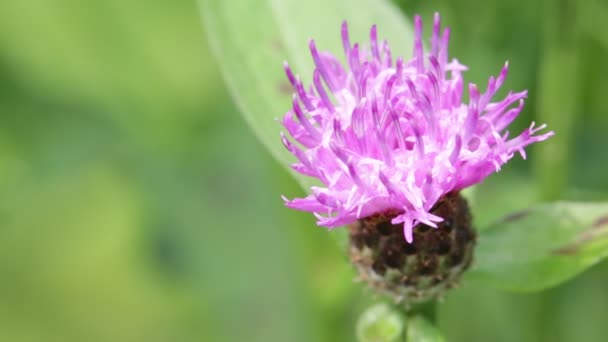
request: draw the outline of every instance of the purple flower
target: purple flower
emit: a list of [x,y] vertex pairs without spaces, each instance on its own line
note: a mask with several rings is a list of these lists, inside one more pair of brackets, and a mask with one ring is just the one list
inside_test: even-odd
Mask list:
[[392,221],[393,225],[402,223],[405,240],[413,241],[413,227],[419,223],[434,227],[444,219],[429,212],[443,195],[482,182],[488,175],[499,170],[517,151],[525,158],[524,146],[552,137],[553,132],[537,135],[546,125],[535,127],[534,122],[517,137],[509,139],[508,126],[522,110],[527,91],[510,93],[501,101],[491,102],[507,76],[508,62],[497,77],[490,77],[485,92],[480,92],[475,84],[468,84],[469,102],[463,103],[463,73],[468,68],[455,60],[448,60],[449,27],[441,32],[439,15],[435,14],[430,52],[423,49],[421,17],[416,16],[413,57],[408,61],[398,58],[394,62],[387,41],[378,42],[376,26],[371,27],[370,46],[351,45],[346,22],[342,24],[342,39],[346,62],[344,66],[332,55],[318,51],[314,41],[310,40],[310,49],[316,68],[313,73],[313,84],[308,90],[285,62],[286,74],[295,91],[292,108],[284,116],[283,125],[296,144],[282,134],[283,144],[299,161],[291,166],[299,173],[318,179],[324,186],[311,187],[312,193],[307,198],[285,199],[287,207],[315,213],[319,225],[331,228],[348,224],[371,215],[390,211],[399,213]]

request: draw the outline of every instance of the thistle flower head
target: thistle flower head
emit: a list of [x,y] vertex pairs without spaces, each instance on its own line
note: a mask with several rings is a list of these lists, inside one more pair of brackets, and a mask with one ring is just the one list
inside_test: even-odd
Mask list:
[[429,52],[424,50],[422,34],[422,22],[419,16],[415,17],[415,38],[412,58],[406,61],[400,57],[393,60],[388,43],[378,41],[376,25],[371,28],[369,46],[351,44],[346,21],[342,26],[342,40],[346,64],[327,53],[319,52],[314,41],[310,40],[310,49],[315,65],[312,85],[307,89],[286,63],[285,70],[294,91],[292,108],[284,115],[283,124],[292,139],[282,134],[283,144],[299,160],[292,167],[303,175],[317,178],[324,186],[312,187],[310,196],[285,201],[288,207],[315,213],[319,225],[331,228],[353,223],[359,219],[385,212],[397,212],[390,222],[402,225],[405,238],[410,243],[413,239],[413,229],[418,223],[436,227],[444,218],[431,213],[431,209],[445,195],[483,181],[487,176],[497,171],[518,152],[525,158],[524,146],[549,138],[554,132],[538,134],[546,126],[535,127],[534,123],[516,137],[509,138],[508,126],[521,112],[527,92],[510,92],[503,99],[495,100],[495,94],[504,82],[508,72],[507,62],[497,77],[490,77],[484,92],[474,84],[468,84],[468,102],[463,100],[464,81],[461,74],[468,69],[456,59],[448,60],[449,27],[441,31],[439,15],[435,14]]

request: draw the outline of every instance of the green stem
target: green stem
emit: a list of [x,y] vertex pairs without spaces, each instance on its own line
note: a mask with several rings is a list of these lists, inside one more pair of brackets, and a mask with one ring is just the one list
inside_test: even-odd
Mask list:
[[539,144],[538,151],[534,158],[534,169],[540,183],[540,192],[543,200],[554,200],[560,198],[565,189],[569,175],[569,166],[573,137],[573,130],[579,104],[579,67],[578,30],[576,10],[576,2],[572,0],[545,0],[545,10],[547,14],[544,20],[543,35],[543,54],[538,73],[538,89],[537,118],[540,123],[547,123],[550,129],[556,132],[556,135],[543,144]]
[[413,305],[411,309],[405,314],[408,316],[414,316],[419,315],[423,317],[431,323],[435,324],[437,321],[437,300],[432,300],[419,304]]
[[[430,332],[434,331],[439,332],[435,329],[437,321],[437,300],[431,300],[426,302],[414,305],[404,311],[402,315],[405,321],[404,324],[405,329],[404,330],[403,340],[407,342],[416,341],[420,338],[421,333],[423,337]],[[421,327],[421,322],[424,322]],[[409,330],[414,329],[414,332]]]

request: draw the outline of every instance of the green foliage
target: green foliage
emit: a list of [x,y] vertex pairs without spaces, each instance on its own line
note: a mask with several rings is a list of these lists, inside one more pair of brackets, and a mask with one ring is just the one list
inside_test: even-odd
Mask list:
[[400,341],[404,330],[404,316],[398,311],[386,304],[376,304],[363,312],[358,321],[356,327],[357,337],[360,342],[393,342]]
[[[279,137],[280,127],[275,118],[281,118],[289,103],[291,90],[282,68],[283,62],[287,60],[295,72],[299,72],[304,83],[311,80],[313,62],[308,49],[308,39],[314,38],[320,50],[331,50],[337,57],[341,53],[340,26],[342,21],[347,20],[352,39],[358,41],[366,41],[372,24],[381,22],[380,34],[390,41],[400,43],[394,45],[396,54],[403,55],[411,48],[413,38],[412,31],[407,22],[389,2],[374,0],[337,0],[328,5],[324,0],[301,1],[247,0],[236,3],[217,0],[202,0],[202,13],[210,43],[232,95],[240,109],[243,116],[258,137],[281,164],[287,166],[293,162],[293,158],[283,147]],[[293,173],[300,184],[307,190],[312,183],[309,178]],[[247,30],[237,29],[246,26]]]
[[[378,23],[380,36],[388,37],[396,53],[409,55],[411,29],[390,3],[367,0],[363,11],[352,1],[266,2],[226,1],[216,7],[222,10],[222,31],[213,31],[214,46],[247,37],[250,49],[263,42],[250,33],[279,37],[279,49],[250,57],[251,50],[240,50],[220,67],[212,60],[204,31],[210,35],[213,20],[203,7],[203,28],[195,0],[163,2],[121,1],[32,0],[0,2],[0,278],[0,340],[5,341],[354,341],[357,316],[378,299],[354,280],[355,275],[343,254],[309,215],[283,209],[279,195],[302,191],[272,158],[241,120],[220,78],[218,68],[246,69],[241,65],[227,65],[238,57],[263,70],[274,83],[266,85],[256,81],[248,85],[251,89],[284,85],[281,63],[285,59],[308,81],[311,62],[306,48],[307,38],[316,38],[320,49],[340,54],[339,23],[348,18],[354,39],[365,41],[371,24]],[[603,318],[608,316],[607,263],[602,263],[570,281],[533,296],[501,292],[487,286],[489,274],[472,276],[445,297],[439,308],[439,328],[450,341],[602,341],[608,334]],[[546,15],[536,1],[399,1],[408,17],[421,12],[427,24],[436,9],[453,29],[451,53],[472,68],[466,78],[481,83],[508,58],[513,68],[505,86],[531,90],[523,125],[533,118],[541,56],[540,32]],[[596,0],[577,14],[583,27],[579,43],[581,101],[575,114],[568,163],[571,172],[561,197],[571,200],[605,200],[608,196],[608,161],[605,156],[608,105],[604,98],[608,89],[606,55],[605,5]],[[488,224],[504,214],[531,206],[538,200],[538,179],[530,177],[525,163],[515,162],[474,190],[472,198],[476,227],[488,229],[488,241],[501,230]],[[272,120],[285,112],[290,97],[268,92],[278,103],[256,121],[277,153],[281,153],[278,124]],[[258,15],[270,7],[280,16],[248,19],[242,11]],[[546,113],[549,126],[555,114]],[[537,158],[533,147],[529,159]],[[238,107],[254,106],[243,101]],[[585,246],[586,256],[594,246]]]
[[437,328],[430,322],[422,316],[414,316],[407,319],[406,342],[444,342],[445,340]]
[[557,202],[531,208],[513,213],[480,234],[476,251],[476,262],[472,270],[468,275],[472,278],[476,277],[501,288],[519,291],[538,291],[558,284],[569,279],[608,256],[608,204],[578,203]]

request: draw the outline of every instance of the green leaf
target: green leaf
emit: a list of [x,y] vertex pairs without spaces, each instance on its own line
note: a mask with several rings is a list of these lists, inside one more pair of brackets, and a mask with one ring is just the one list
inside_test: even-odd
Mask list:
[[388,342],[399,341],[403,333],[404,328],[403,325],[404,318],[397,310],[393,309],[388,305],[383,303],[375,305],[366,310],[360,317],[356,326],[356,332],[358,340],[362,342]]
[[[413,38],[412,30],[397,8],[385,0],[244,0],[240,1],[210,0],[201,0],[203,20],[210,44],[219,64],[228,87],[242,114],[257,136],[279,162],[286,167],[295,160],[282,145],[279,134],[283,127],[276,121],[288,110],[292,92],[283,71],[283,62],[288,61],[294,72],[299,73],[306,84],[310,81],[313,69],[313,63],[308,50],[308,38],[314,38],[320,50],[326,50],[338,57],[343,56],[340,35],[340,25],[343,20],[348,20],[351,42],[368,42],[370,26],[378,24],[379,36],[388,38],[395,56],[402,55],[409,56]],[[308,178],[292,173],[306,190],[314,183]]]
[[406,332],[406,342],[444,342],[445,340],[437,328],[430,322],[420,315],[408,318]]
[[481,280],[502,289],[516,291],[538,291],[562,283],[600,261],[608,255],[608,203],[591,203],[557,202],[550,204],[546,204],[515,213],[506,217],[480,233],[475,257],[476,263],[467,276]]

